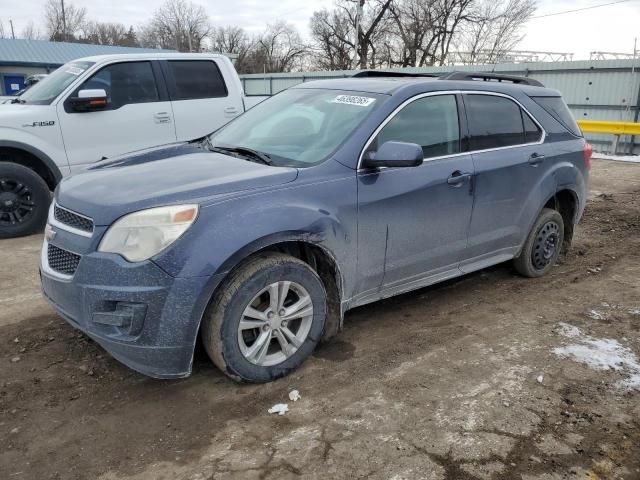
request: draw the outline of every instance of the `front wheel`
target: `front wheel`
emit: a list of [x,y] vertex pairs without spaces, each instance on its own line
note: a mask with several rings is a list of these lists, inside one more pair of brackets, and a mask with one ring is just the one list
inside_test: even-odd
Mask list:
[[42,178],[34,171],[24,166],[9,162],[0,162],[0,238],[10,238],[19,237],[36,233],[42,230],[46,222],[50,199],[49,188]]
[[203,320],[202,331],[203,344],[214,364],[230,377],[244,382],[261,383],[270,381],[286,375],[298,367],[312,353],[322,336],[327,312],[325,288],[317,273],[307,264],[291,256],[277,253],[258,254],[235,271],[215,295]]
[[527,238],[520,254],[514,261],[515,268],[521,275],[532,278],[543,276],[551,269],[556,262],[561,252],[564,239],[564,222],[562,216],[556,210],[544,208],[531,230]]

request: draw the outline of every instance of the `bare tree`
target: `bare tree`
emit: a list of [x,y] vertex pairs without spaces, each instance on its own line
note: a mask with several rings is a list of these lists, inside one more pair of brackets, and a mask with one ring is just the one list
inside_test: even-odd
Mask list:
[[128,46],[136,46],[137,42],[135,32],[131,26],[128,30],[125,25],[117,23],[106,23],[90,21],[84,25],[82,36],[78,38],[82,42],[101,45]]
[[143,46],[174,49],[183,52],[201,51],[203,47],[203,40],[211,33],[211,27],[208,15],[202,6],[183,0],[167,0],[162,6],[155,11],[151,20],[143,29],[140,40]]
[[335,8],[331,11],[325,10],[314,12],[311,21],[311,31],[317,56],[316,61],[320,66],[327,65],[331,68],[343,68],[356,65],[363,69],[370,67],[375,68],[379,62],[377,56],[380,49],[385,47],[389,18],[389,9],[394,0],[336,0]]
[[236,55],[235,66],[237,71],[241,73],[247,73],[252,70],[250,62],[250,54],[255,43],[246,33],[242,28],[235,26],[226,26],[214,28],[211,37],[211,47],[213,51],[221,53],[227,53]]
[[253,62],[256,67],[263,66],[264,70],[271,72],[287,72],[296,69],[296,67],[301,67],[303,58],[309,51],[308,47],[304,44],[300,35],[296,28],[291,24],[281,21],[279,21],[273,24],[269,24],[264,32],[258,40],[253,53],[254,58]]
[[506,51],[511,50],[522,40],[523,36],[521,32],[522,28],[526,22],[533,14],[536,8],[536,0],[485,0],[477,6],[474,20],[467,23],[460,36],[459,48],[464,51],[469,63],[486,62],[490,63],[498,61]]
[[0,18],[0,39],[4,39],[5,37],[4,24],[2,20]]
[[314,12],[310,21],[311,36],[313,40],[313,46],[315,62],[315,66],[320,69],[337,70],[349,69],[353,66],[355,55],[355,47],[354,28],[344,11],[324,9]]
[[64,16],[63,13],[62,3],[58,0],[48,0],[45,5],[45,24],[46,34],[49,39],[53,41],[75,41],[76,35],[80,32],[87,20],[87,13],[84,7],[79,8],[68,2],[64,5]]
[[32,19],[23,29],[20,36],[24,39],[31,40],[40,40],[44,38],[43,35]]

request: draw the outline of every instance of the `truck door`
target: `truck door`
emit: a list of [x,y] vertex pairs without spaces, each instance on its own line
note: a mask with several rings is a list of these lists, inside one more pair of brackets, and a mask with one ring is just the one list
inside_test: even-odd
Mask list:
[[170,96],[175,117],[176,133],[178,141],[188,141],[211,133],[227,123],[243,112],[242,97],[242,92],[236,91],[235,84],[225,82],[221,69],[213,58],[201,60],[170,60],[163,63],[164,72],[166,77]]
[[[176,138],[171,106],[166,91],[162,88],[163,84],[157,81],[161,74],[159,68],[154,68],[151,61],[136,61],[109,64],[98,71],[72,92],[64,102],[57,103],[57,111],[72,174],[105,157],[111,157],[146,148],[175,142]],[[81,112],[74,110],[70,99],[78,96],[79,90],[102,89],[107,92],[107,106],[99,111],[85,111]]]

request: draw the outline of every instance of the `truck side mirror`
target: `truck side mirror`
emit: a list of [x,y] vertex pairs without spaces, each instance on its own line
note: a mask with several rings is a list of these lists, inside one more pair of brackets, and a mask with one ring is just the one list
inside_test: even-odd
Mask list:
[[363,168],[377,168],[386,167],[390,168],[401,167],[414,167],[422,164],[424,157],[422,147],[416,144],[396,141],[387,141],[379,147],[377,151],[373,152],[368,152],[367,156],[363,159]]
[[87,112],[101,110],[107,107],[107,92],[103,89],[85,89],[79,91],[77,97],[70,98],[71,105],[74,111],[79,112]]

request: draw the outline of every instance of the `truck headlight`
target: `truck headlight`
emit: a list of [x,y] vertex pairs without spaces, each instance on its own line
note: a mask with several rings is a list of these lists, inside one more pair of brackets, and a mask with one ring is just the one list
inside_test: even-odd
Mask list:
[[139,262],[150,258],[156,255],[173,243],[188,230],[198,216],[198,205],[175,205],[148,209],[129,214],[119,219],[108,229],[99,246],[98,251],[103,252],[117,253],[130,262]]

